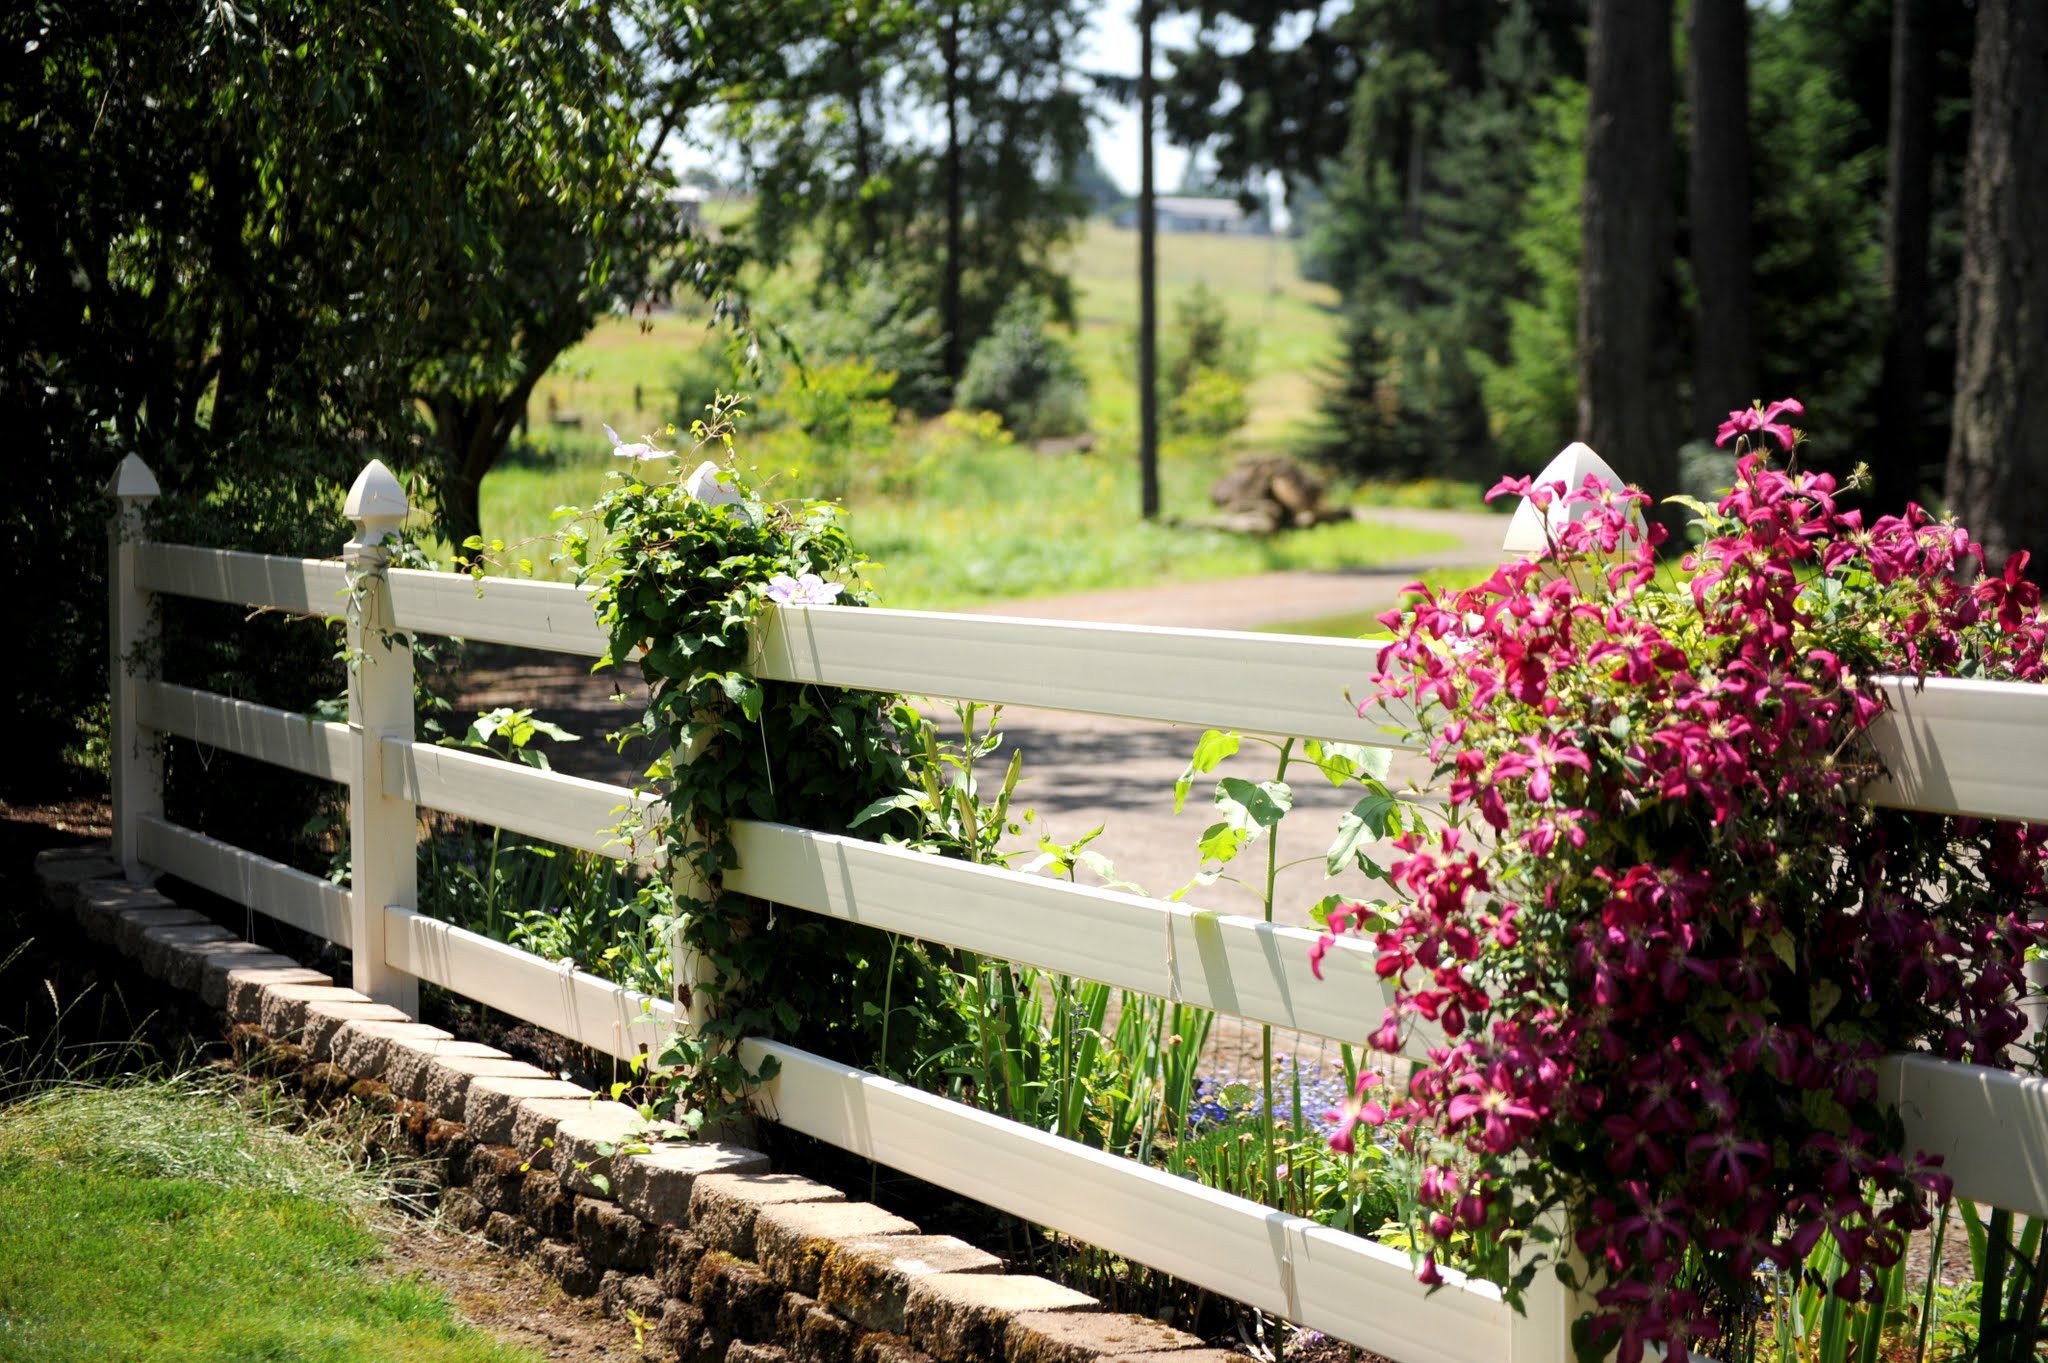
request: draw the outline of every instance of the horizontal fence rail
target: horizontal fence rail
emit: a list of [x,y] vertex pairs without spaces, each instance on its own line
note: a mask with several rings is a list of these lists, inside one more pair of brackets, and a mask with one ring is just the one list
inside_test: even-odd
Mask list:
[[277,556],[146,542],[138,546],[139,586],[148,591],[313,616],[339,615],[346,609],[348,588],[344,566],[336,561],[291,559]]
[[345,783],[353,778],[356,767],[355,745],[347,724],[319,721],[300,713],[272,708],[168,683],[146,681],[140,685],[140,722],[146,727],[330,781]]
[[[1373,642],[827,606],[767,609],[755,632],[752,665],[765,678],[919,695],[998,702],[1166,723],[1407,747],[1388,727],[1394,716],[1373,708],[1360,718],[1348,699],[1368,696],[1380,645]],[[1879,805],[1994,818],[2048,820],[2048,689],[1970,680],[1871,678],[1892,705],[1872,735],[1890,773],[1867,793]],[[606,652],[606,636],[590,611],[588,589],[563,584],[397,569],[387,572],[398,627],[596,658]],[[138,545],[141,585],[149,590],[311,614],[333,614],[345,604],[347,586],[339,563],[160,544]]]
[[1379,645],[1366,642],[1268,634],[1035,620],[990,616],[829,607],[767,610],[753,631],[750,669],[762,677],[887,692],[997,702],[1201,727],[1391,745],[1384,714],[1360,717],[1346,690],[1362,695],[1369,689]]
[[1883,1101],[1898,1104],[1908,1147],[1943,1156],[1945,1172],[1954,1180],[1956,1196],[2048,1219],[2048,1080],[1918,1055],[1892,1055],[1879,1062],[1879,1094]]
[[406,909],[385,909],[386,962],[395,968],[614,1057],[627,1060],[642,1051],[658,1052],[666,1036],[675,1029],[677,1011],[674,1003],[630,990],[565,963],[549,963],[536,955]]
[[1348,1042],[1357,1041],[1378,1026],[1388,999],[1373,973],[1374,951],[1356,939],[1340,939],[1331,946],[1318,982],[1308,963],[1318,932],[1192,907],[775,824],[736,820],[731,832],[740,863],[722,877],[726,888],[809,911],[1297,1031]]
[[388,576],[394,623],[402,629],[598,658],[607,651],[608,638],[593,615],[589,590],[568,584],[500,578],[477,580],[466,575],[413,569],[391,569]]
[[[1562,1360],[1564,1345],[1514,1317],[1491,1286],[1461,1281],[1426,1298],[1406,1254],[783,1044],[755,1039],[741,1049],[750,1066],[773,1057],[781,1071],[756,1097],[762,1111],[784,1125],[1199,1285],[1409,1363]],[[725,887],[772,902],[1314,1035],[1355,1042],[1377,1027],[1386,998],[1364,941],[1339,939],[1316,980],[1306,960],[1316,932],[770,823],[738,820],[731,829],[740,860]],[[1358,715],[1353,699],[1370,689],[1379,645],[1361,642],[849,608],[767,609],[753,634],[753,668],[766,679],[1032,706],[1150,721],[1398,746],[1381,711]],[[361,967],[436,984],[621,1059],[655,1048],[683,1021],[675,1005],[420,914],[408,903],[387,904],[168,822],[135,783],[148,772],[131,761],[116,837],[138,860],[355,950]],[[659,871],[662,852],[651,832],[662,812],[647,794],[413,740],[404,727],[337,724],[116,672],[117,741],[150,732],[178,736],[352,787],[352,796],[447,813]],[[1873,735],[1890,774],[1865,793],[1877,804],[2005,818],[2048,818],[2048,688],[1877,677],[1892,706]],[[1959,1196],[2048,1217],[2048,1082],[1912,1054],[1882,1062],[1880,1093],[1899,1107],[1910,1144],[1944,1157]],[[384,568],[378,547],[404,500],[370,475],[351,490],[352,563],[370,568],[363,615],[379,629],[442,634],[598,658],[608,645],[584,588]],[[341,564],[133,541],[115,556],[129,575],[115,592],[156,592],[313,615],[341,614],[350,589]],[[378,683],[386,706],[410,680],[409,660]],[[355,847],[355,858],[409,858],[415,849]],[[378,637],[352,622],[352,649]]]
[[1512,1314],[1493,1287],[1445,1273],[1450,1286],[1427,1300],[1405,1253],[1153,1169],[779,1043],[749,1041],[740,1053],[751,1068],[772,1057],[781,1069],[758,1096],[762,1111],[783,1125],[1242,1301],[1409,1363],[1456,1363],[1507,1359]]
[[353,945],[346,888],[152,815],[139,820],[139,842],[142,859],[152,866],[248,908],[344,947]]
[[630,816],[647,830],[658,829],[658,801],[626,788],[509,762],[489,755],[388,738],[384,741],[386,792],[425,807],[617,860],[653,865],[658,852],[653,835],[636,842],[614,831]]

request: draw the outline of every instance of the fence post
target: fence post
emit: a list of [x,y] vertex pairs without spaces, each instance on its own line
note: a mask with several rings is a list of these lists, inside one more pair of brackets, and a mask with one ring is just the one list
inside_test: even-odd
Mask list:
[[109,744],[112,809],[112,855],[130,881],[142,881],[146,874],[139,857],[137,834],[140,819],[163,812],[163,764],[159,738],[139,725],[140,692],[145,673],[156,665],[157,619],[151,595],[139,585],[137,555],[144,511],[160,492],[159,484],[145,462],[131,452],[119,463],[104,491],[114,506],[109,523],[108,589],[110,725]]
[[403,488],[382,462],[374,460],[363,469],[349,491],[344,512],[357,529],[342,551],[350,588],[347,617],[348,717],[358,759],[349,792],[351,869],[350,923],[354,989],[417,1017],[418,979],[391,968],[385,946],[385,908],[417,906],[417,814],[411,800],[391,795],[386,778],[386,739],[410,742],[415,732],[412,642],[393,625],[388,578],[388,537],[395,535],[409,508]]
[[[1590,1295],[1568,1289],[1555,1275],[1551,1265],[1544,1266],[1524,1294],[1525,1314],[1510,1316],[1509,1363],[1574,1363],[1575,1354],[1571,1338],[1571,1326],[1577,1317],[1597,1308]],[[1586,1269],[1567,1241],[1557,1243],[1555,1254],[1568,1255],[1582,1274]]]

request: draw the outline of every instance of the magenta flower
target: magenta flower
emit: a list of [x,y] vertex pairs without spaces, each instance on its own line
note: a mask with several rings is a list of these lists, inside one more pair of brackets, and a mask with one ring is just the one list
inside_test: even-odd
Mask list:
[[[1389,874],[1399,894],[1372,920],[1374,982],[1391,998],[1368,1044],[1388,1053],[1434,1038],[1400,1098],[1352,1101],[1330,1114],[1345,1149],[1363,1123],[1418,1162],[1418,1254],[1492,1247],[1556,1210],[1571,1218],[1591,1269],[1600,1327],[1626,1360],[1659,1345],[1678,1360],[1708,1337],[1701,1303],[1677,1270],[1695,1255],[1717,1276],[1797,1263],[1826,1235],[1847,1265],[1829,1290],[1859,1300],[1951,1187],[1926,1158],[1887,1145],[1874,1061],[1891,1049],[2011,1066],[2026,952],[2048,943],[2048,828],[1854,808],[1855,789],[1881,770],[1865,730],[1885,709],[1869,678],[1895,672],[2048,682],[2048,614],[2018,555],[1993,577],[1969,533],[1918,508],[1871,523],[1839,507],[1831,475],[1771,467],[1765,454],[1797,449],[1796,400],[1732,413],[1721,438],[1745,444],[1729,494],[1706,511],[1680,585],[1654,552],[1660,525],[1636,530],[1644,495],[1595,483],[1570,490],[1505,479],[1493,491],[1566,506],[1549,552],[1385,618],[1393,636],[1378,656],[1375,702],[1394,702],[1448,789],[1445,826],[1402,835]],[[1310,952],[1318,976],[1338,935],[1360,927],[1345,907]]]
[[1724,447],[1740,436],[1760,432],[1776,440],[1782,449],[1789,452],[1797,439],[1797,432],[1778,418],[1785,415],[1804,415],[1803,405],[1797,399],[1787,398],[1771,403],[1767,408],[1757,404],[1748,409],[1731,411],[1728,419],[1718,429],[1716,444]]

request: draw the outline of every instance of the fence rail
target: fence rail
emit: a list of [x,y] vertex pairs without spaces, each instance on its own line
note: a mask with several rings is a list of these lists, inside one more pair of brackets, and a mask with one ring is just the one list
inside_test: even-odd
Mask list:
[[[162,870],[352,949],[357,989],[411,1009],[421,979],[625,1059],[688,1023],[671,1000],[648,997],[418,913],[413,883],[419,808],[432,809],[624,861],[658,867],[660,846],[617,830],[657,825],[658,803],[642,793],[414,741],[408,632],[447,634],[594,657],[607,649],[587,593],[569,586],[388,569],[381,541],[405,513],[402,492],[378,463],[357,480],[347,508],[359,525],[344,564],[141,542],[136,527],[155,480],[131,457],[108,490],[118,504],[110,539],[116,855],[134,876]],[[1489,1284],[1460,1280],[1426,1297],[1402,1253],[782,1044],[756,1039],[742,1048],[751,1063],[774,1057],[781,1071],[757,1096],[763,1113],[794,1129],[1405,1363],[1564,1363],[1574,1303],[1553,1283],[1533,1292],[1528,1316],[1515,1316]],[[1340,940],[1317,981],[1306,964],[1311,932],[1133,895],[951,861],[784,825],[739,820],[728,887],[769,901],[1312,1034],[1355,1041],[1377,1025],[1385,999],[1363,942]],[[1053,708],[1145,720],[1393,746],[1383,714],[1358,715],[1345,692],[1371,677],[1375,645],[1291,637],[822,607],[766,611],[753,636],[753,668],[765,678]],[[1884,804],[1997,817],[2048,819],[2048,688],[1879,677],[1893,707],[1877,734],[1893,776],[1869,796]],[[326,722],[145,677],[127,665],[147,656],[150,593],[317,615],[347,613],[352,657],[349,723]],[[182,737],[349,786],[353,883],[346,889],[164,820],[157,735]],[[2048,1217],[2048,1081],[1918,1056],[1892,1056],[1880,1076],[1913,1144],[1946,1157],[1960,1196]]]

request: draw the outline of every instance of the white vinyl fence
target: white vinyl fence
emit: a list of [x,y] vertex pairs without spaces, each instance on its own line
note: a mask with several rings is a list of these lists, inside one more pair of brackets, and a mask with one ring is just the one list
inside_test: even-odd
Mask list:
[[[446,635],[597,657],[606,644],[581,588],[385,568],[383,542],[407,511],[402,489],[379,462],[364,469],[347,501],[358,530],[338,561],[291,559],[147,542],[136,531],[155,478],[131,455],[108,488],[116,503],[110,551],[115,854],[132,877],[167,872],[351,949],[355,988],[414,1012],[422,979],[621,1058],[688,1024],[675,1007],[416,913],[418,811],[433,809],[624,860],[651,860],[612,833],[633,791],[414,741],[410,635]],[[757,1095],[760,1112],[793,1129],[1403,1363],[1565,1363],[1573,1301],[1545,1274],[1526,1317],[1513,1313],[1490,1284],[1459,1280],[1427,1297],[1402,1253],[772,1041],[746,1044],[750,1065],[776,1056],[780,1075]],[[1358,1042],[1377,1025],[1384,1004],[1367,945],[1341,939],[1317,982],[1307,967],[1312,931],[760,822],[740,822],[728,888],[785,905],[1341,1041]],[[764,678],[1042,707],[1195,726],[1386,745],[1390,738],[1343,697],[1372,673],[1375,646],[1366,642],[816,606],[768,611],[755,631],[753,668]],[[1880,741],[1892,779],[1872,797],[1885,804],[1990,817],[2048,819],[2048,688],[1955,681],[1893,681]],[[349,722],[332,723],[150,679],[122,661],[147,656],[152,596],[161,593],[320,616],[348,612]],[[162,816],[160,736],[187,738],[348,786],[353,883],[345,889],[170,823]],[[2048,1082],[1912,1055],[1887,1062],[1884,1091],[1900,1105],[1910,1142],[1945,1155],[1959,1196],[2048,1217]]]

